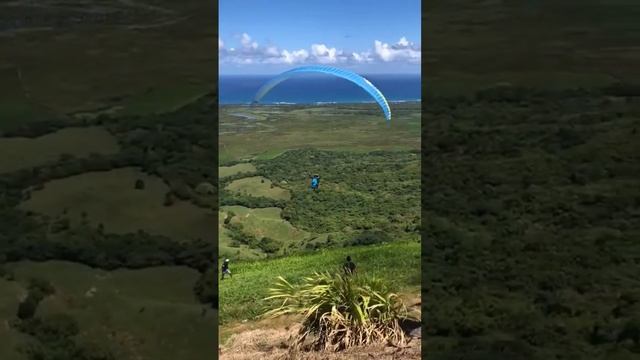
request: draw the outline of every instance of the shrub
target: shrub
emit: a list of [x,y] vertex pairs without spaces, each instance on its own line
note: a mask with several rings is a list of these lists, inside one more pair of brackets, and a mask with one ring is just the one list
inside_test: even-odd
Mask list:
[[22,320],[32,319],[37,309],[39,303],[39,299],[38,299],[33,296],[29,295],[19,304],[17,312],[17,317]]
[[135,183],[135,189],[140,190],[144,189],[145,188],[145,184],[143,180],[139,179],[137,179]]
[[48,281],[44,279],[38,278],[31,278],[28,285],[28,290],[31,292],[37,292],[45,296],[51,295],[55,293],[55,289],[52,284]]
[[407,317],[406,308],[397,295],[391,292],[385,284],[377,279],[362,277],[351,277],[326,273],[318,273],[304,279],[301,285],[293,285],[281,276],[273,289],[269,289],[270,295],[265,300],[282,300],[281,305],[264,313],[268,318],[288,314],[303,315],[302,328],[294,340],[293,350],[299,349],[310,335],[315,336],[311,343],[312,348],[338,351],[354,346],[388,342],[399,344],[405,344],[404,333],[400,326],[400,322]]
[[274,239],[267,237],[263,237],[258,244],[258,245],[265,253],[272,254],[278,252],[278,250],[282,247],[282,243]]
[[201,303],[209,304],[216,309],[218,307],[217,278],[217,268],[210,268],[202,274],[194,286],[194,291]]
[[164,201],[163,204],[165,206],[172,206],[175,202],[174,196],[172,192],[167,192],[165,195]]
[[383,243],[391,241],[391,238],[387,234],[383,232],[371,231],[363,231],[350,240],[348,244],[349,245],[353,246],[370,245]]

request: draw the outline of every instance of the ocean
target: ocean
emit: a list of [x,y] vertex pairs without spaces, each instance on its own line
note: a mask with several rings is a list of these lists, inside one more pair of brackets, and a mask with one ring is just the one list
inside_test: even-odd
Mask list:
[[[269,104],[314,104],[337,103],[363,103],[374,102],[369,94],[355,84],[343,79],[328,75],[301,75],[290,79],[279,84],[266,94],[260,103]],[[408,102],[421,100],[421,78],[420,74],[404,75],[390,74],[386,75],[362,75],[382,92],[389,102]],[[219,104],[249,104],[260,87],[275,75],[221,75],[219,79]]]

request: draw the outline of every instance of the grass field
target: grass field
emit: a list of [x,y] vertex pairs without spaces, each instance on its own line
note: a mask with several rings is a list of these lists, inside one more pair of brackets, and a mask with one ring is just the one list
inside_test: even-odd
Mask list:
[[184,86],[154,89],[150,89],[141,94],[134,95],[126,98],[118,105],[123,108],[117,115],[146,115],[173,111],[192,102],[209,91],[209,87],[202,85],[194,85],[188,84]]
[[245,230],[259,238],[268,237],[280,240],[286,243],[297,243],[301,241],[309,235],[310,233],[297,229],[281,217],[282,210],[278,208],[266,208],[252,209],[241,206],[225,206],[220,209],[227,214],[231,211],[235,214],[230,223],[239,223],[243,224]]
[[251,177],[239,179],[232,182],[225,188],[230,191],[250,195],[250,196],[271,198],[277,200],[289,200],[291,197],[289,191],[276,186],[272,186],[271,180],[260,176],[258,177]]
[[[211,345],[217,333],[216,315],[213,309],[203,313],[204,308],[193,296],[192,288],[199,275],[195,270],[179,267],[159,267],[140,270],[118,270],[110,272],[93,269],[79,264],[57,261],[50,261],[41,263],[27,262],[11,263],[6,266],[14,271],[17,281],[23,283],[32,277],[39,277],[50,281],[56,289],[56,293],[42,302],[38,309],[38,317],[50,314],[67,313],[78,321],[81,331],[81,341],[102,342],[109,345],[117,359],[182,359],[191,360],[202,359],[204,354],[215,354]],[[18,301],[12,300],[8,303],[16,307],[3,306],[2,315],[10,314],[13,318]],[[2,290],[11,290],[15,294],[19,283],[14,282],[9,286],[1,282]],[[0,353],[9,350],[3,340]],[[7,331],[3,325],[1,332]],[[2,359],[14,360],[3,356]]]
[[18,67],[12,66],[3,66],[0,62],[0,79],[3,79],[0,83],[0,132],[20,126],[28,122],[47,119],[51,114],[43,107],[34,102],[25,91],[21,77],[21,71]]
[[[420,148],[420,105],[411,103],[399,103],[391,105],[394,115],[390,128],[373,105],[336,105],[312,108],[295,106],[259,107],[221,106],[220,117],[219,157],[221,162],[248,158],[267,159],[272,158],[287,150],[310,147],[322,149],[358,151],[416,149]],[[248,120],[234,115],[239,113],[256,118]]]
[[223,166],[219,167],[219,177],[222,178],[242,173],[251,173],[257,171],[254,165],[250,163],[241,163],[231,166]]
[[[237,244],[233,245],[233,241],[230,236],[229,231],[224,226],[224,220],[229,215],[224,211],[219,211],[218,226],[218,258],[230,258],[246,260],[253,260],[265,258],[267,255],[258,249],[254,249],[244,244]],[[251,211],[247,208],[248,211]]]
[[[34,102],[43,104],[60,114],[126,104],[123,110],[134,113],[163,111],[175,107],[192,98],[202,89],[215,90],[214,56],[215,30],[211,25],[212,4],[188,0],[178,5],[169,1],[141,2],[137,0],[112,2],[97,0],[74,2],[49,1],[35,6],[27,2],[15,2],[11,4],[0,4],[0,20],[10,21],[27,12],[33,19],[17,28],[0,29],[0,53],[7,54],[2,60],[8,66],[21,67],[24,87],[29,90]],[[88,17],[82,22],[76,23],[69,19],[81,16]],[[48,53],[47,61],[41,61],[41,53]],[[5,87],[4,80],[0,88]]]
[[429,41],[425,43],[424,50],[429,54],[424,60],[430,70],[425,78],[428,94],[445,95],[467,94],[478,89],[504,82],[520,85],[551,89],[598,86],[620,80],[631,81],[640,81],[640,72],[636,65],[639,54],[637,44],[639,34],[637,23],[640,10],[634,0],[603,1],[597,0],[572,0],[559,2],[551,0],[528,1],[524,2],[452,0],[428,3],[423,10],[423,21],[426,33],[431,34]]
[[[152,234],[162,235],[179,240],[199,238],[205,239],[213,237],[211,225],[214,221],[215,214],[186,202],[179,201],[168,207],[163,205],[164,195],[170,189],[161,179],[147,175],[134,168],[122,168],[106,172],[94,172],[48,182],[43,190],[33,192],[31,199],[21,204],[21,208],[54,217],[60,216],[66,208],[71,221],[76,223],[81,220],[81,213],[86,212],[90,223],[96,226],[102,222],[105,232],[116,233],[136,232],[140,229]],[[142,179],[145,184],[144,190],[136,190],[133,185],[137,179]]]
[[295,281],[314,272],[329,271],[340,271],[346,255],[351,255],[357,266],[360,274],[372,275],[385,279],[399,291],[419,293],[421,279],[420,262],[420,242],[398,242],[384,245],[320,251],[307,255],[296,255],[278,259],[247,262],[233,262],[230,267],[233,273],[233,278],[221,282],[219,286],[220,305],[219,319],[222,324],[227,324],[234,321],[253,320],[261,314],[266,304],[261,301],[278,276],[283,276],[289,280]]
[[100,127],[90,127],[86,128],[67,128],[36,138],[0,138],[0,151],[3,155],[0,159],[0,173],[6,173],[22,169],[26,169],[47,163],[57,161],[64,154],[72,155],[79,158],[86,157],[93,153],[109,155],[119,152],[119,146],[116,139],[104,129]]
[[532,70],[530,73],[509,72],[485,74],[481,74],[458,72],[447,72],[429,77],[427,81],[432,89],[440,96],[450,96],[465,95],[469,96],[480,90],[490,87],[507,84],[533,87],[542,89],[555,90],[577,87],[587,88],[605,86],[615,82],[616,78],[607,74],[579,74],[568,72],[562,72],[552,73]]

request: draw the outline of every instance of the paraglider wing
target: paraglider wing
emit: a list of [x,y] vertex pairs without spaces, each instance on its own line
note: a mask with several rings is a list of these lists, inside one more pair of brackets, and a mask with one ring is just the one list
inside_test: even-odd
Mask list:
[[370,94],[379,105],[383,112],[387,121],[391,121],[391,111],[388,102],[384,96],[373,84],[363,77],[353,72],[347,70],[326,66],[302,66],[282,73],[267,82],[259,89],[254,98],[253,103],[257,103],[263,97],[275,86],[291,77],[301,73],[323,73],[339,77],[347,80],[359,86]]

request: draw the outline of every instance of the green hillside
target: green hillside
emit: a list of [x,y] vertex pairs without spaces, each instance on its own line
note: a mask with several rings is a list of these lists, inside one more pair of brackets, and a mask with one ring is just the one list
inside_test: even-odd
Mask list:
[[359,274],[378,277],[387,281],[393,286],[395,291],[417,293],[421,284],[420,269],[420,242],[413,241],[363,247],[357,247],[342,249],[319,250],[305,255],[293,255],[281,258],[268,260],[234,262],[231,266],[233,277],[220,282],[219,291],[220,300],[219,321],[223,324],[233,321],[248,320],[253,320],[262,313],[269,304],[261,301],[267,295],[267,291],[275,282],[278,276],[282,276],[291,281],[295,282],[306,276],[325,271],[340,272],[346,256],[350,255],[357,264]]

